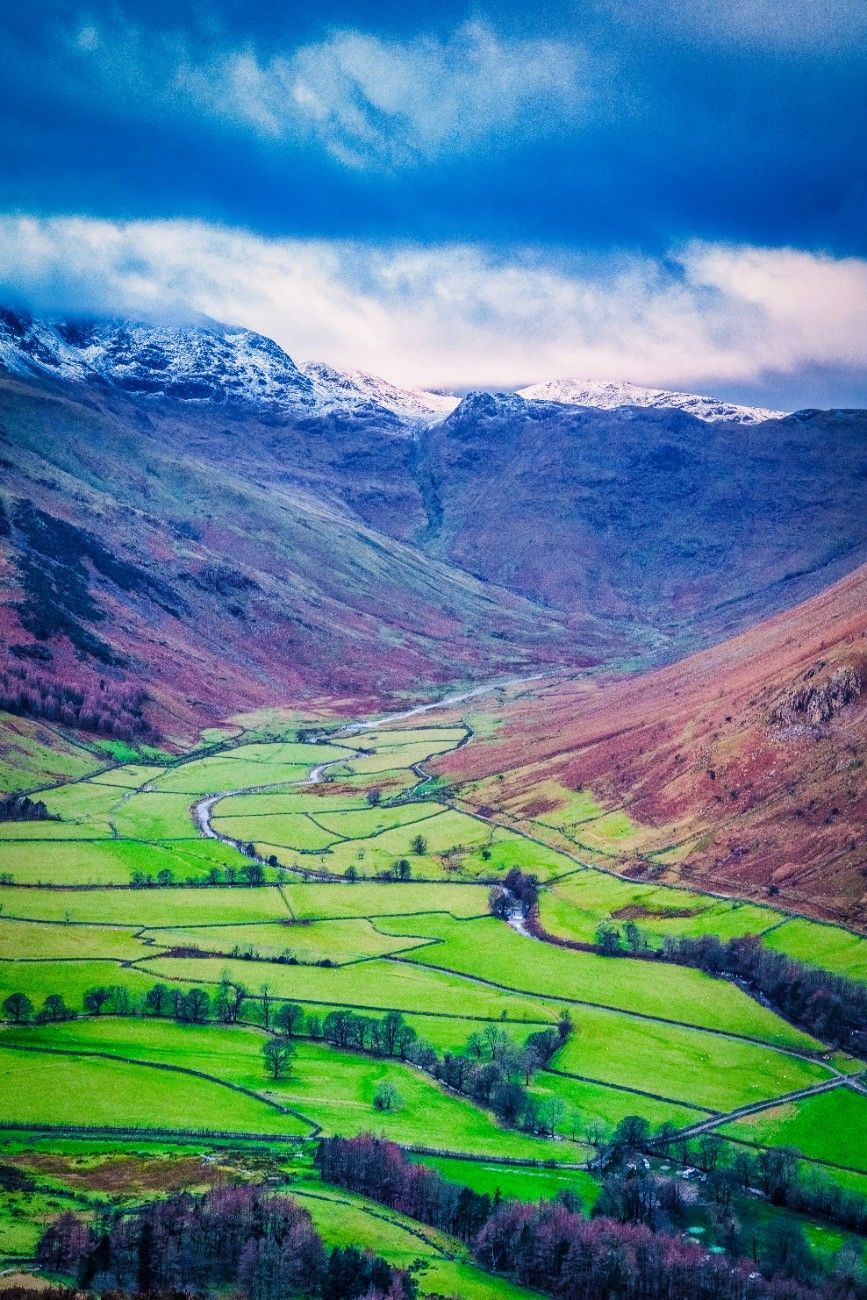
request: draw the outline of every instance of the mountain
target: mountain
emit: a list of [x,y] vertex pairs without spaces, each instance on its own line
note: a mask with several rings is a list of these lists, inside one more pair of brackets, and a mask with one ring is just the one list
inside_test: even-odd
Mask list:
[[0,617],[7,651],[0,676],[2,699],[48,716],[67,687],[105,713],[107,694],[124,716],[143,712],[161,732],[193,727],[245,706],[325,693],[377,704],[442,683],[524,673],[539,665],[645,665],[671,659],[734,633],[824,587],[867,557],[863,487],[867,470],[863,412],[805,412],[757,425],[706,422],[678,409],[622,407],[610,411],[490,393],[470,394],[439,419],[456,399],[397,387],[360,373],[297,365],[277,345],[257,334],[210,321],[165,326],[132,321],[44,320],[0,312],[0,447],[4,472],[0,533]]
[[[466,787],[469,800],[505,810],[531,833],[550,836],[552,826],[563,825],[576,790],[590,790],[602,805],[632,823],[624,836],[601,839],[602,863],[640,879],[678,881],[725,893],[778,901],[797,910],[863,927],[867,919],[867,868],[863,833],[867,815],[867,567],[862,566],[824,592],[737,637],[663,669],[625,680],[558,682],[503,709],[503,729],[436,762],[433,766]],[[586,808],[575,813],[569,839],[592,842],[593,816]]]
[[339,409],[361,402],[367,402],[393,413],[411,424],[432,424],[444,418],[460,403],[457,396],[416,388],[407,390],[360,370],[339,371],[318,361],[302,364],[301,370],[310,379],[321,411]]
[[120,321],[76,320],[39,321],[18,313],[0,310],[0,367],[23,376],[48,376],[81,383],[110,384],[131,395],[240,406],[273,415],[294,416],[326,415],[334,411],[351,414],[388,412],[409,426],[443,418],[459,402],[459,398],[399,387],[360,371],[339,371],[318,362],[299,366],[273,341],[254,332],[207,320],[170,326]]
[[310,379],[269,341],[221,326],[161,330],[133,324],[33,321],[6,315],[0,380],[0,629],[0,705],[38,717],[71,719],[86,716],[120,732],[142,726],[142,716],[163,735],[187,733],[245,707],[321,696],[342,697],[345,708],[367,708],[425,686],[526,671],[540,663],[596,658],[592,628],[581,646],[563,618],[427,554],[398,535],[422,528],[425,519],[410,468],[415,445],[405,420],[365,399],[321,411]]
[[683,411],[699,419],[709,422],[721,421],[740,424],[755,424],[774,419],[783,419],[786,413],[767,409],[735,405],[705,396],[638,386],[630,383],[587,380],[563,379],[532,385],[519,390],[518,395],[530,400],[542,400],[575,406],[583,406],[606,410],[612,410],[622,407],[639,407]]
[[867,417],[858,411],[806,411],[754,425],[703,421],[679,409],[623,407],[608,411],[523,398],[516,394],[473,393],[420,439],[416,470],[428,516],[425,544],[430,553],[563,613],[590,612],[597,618],[631,624],[636,642],[670,657],[731,634],[816,592],[867,558],[867,513],[864,504],[867,475]]

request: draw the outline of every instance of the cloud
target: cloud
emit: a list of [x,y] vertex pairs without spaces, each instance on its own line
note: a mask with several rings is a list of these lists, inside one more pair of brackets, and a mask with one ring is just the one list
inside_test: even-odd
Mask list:
[[82,69],[125,96],[138,94],[152,105],[196,112],[249,130],[268,141],[316,142],[341,163],[354,167],[412,165],[503,138],[553,132],[559,124],[576,123],[589,104],[593,77],[590,58],[574,40],[503,36],[487,23],[476,21],[461,25],[443,38],[424,33],[395,39],[357,30],[337,30],[318,41],[261,55],[252,47],[215,50],[195,47],[175,33],[158,35],[115,22],[99,27],[90,21],[75,28],[66,43]]
[[753,385],[769,374],[794,376],[817,367],[856,374],[867,366],[864,346],[867,261],[798,251],[693,242],[658,260],[639,254],[555,258],[520,248],[505,253],[468,245],[371,247],[348,241],[267,239],[237,230],[184,221],[118,223],[87,218],[43,218],[0,216],[0,291],[39,310],[160,315],[190,310],[257,330],[277,340],[293,356],[371,370],[399,382],[462,387],[508,387],[556,376],[597,377],[676,387]]

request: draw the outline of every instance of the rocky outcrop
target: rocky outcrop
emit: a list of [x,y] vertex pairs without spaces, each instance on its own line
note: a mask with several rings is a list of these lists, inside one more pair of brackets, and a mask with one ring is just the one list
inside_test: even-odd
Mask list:
[[817,727],[830,723],[846,708],[861,697],[864,685],[863,672],[853,664],[845,664],[822,676],[825,663],[820,661],[805,674],[801,684],[789,690],[775,705],[771,711],[770,720],[773,724],[784,726],[807,725]]

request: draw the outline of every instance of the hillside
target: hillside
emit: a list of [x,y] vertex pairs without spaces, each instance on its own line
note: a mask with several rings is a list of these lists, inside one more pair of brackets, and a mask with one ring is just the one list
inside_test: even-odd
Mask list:
[[862,831],[867,820],[867,565],[862,567],[820,595],[734,639],[653,673],[621,681],[556,683],[508,706],[501,730],[437,763],[473,804],[486,804],[537,835],[578,848],[579,854],[640,879],[680,880],[708,889],[777,901],[819,916],[867,925],[867,852]]
[[706,419],[667,407],[596,409],[506,395],[472,394],[451,411],[455,399],[316,364],[298,366],[273,341],[211,320],[172,325],[118,321],[46,321],[0,312],[0,422],[4,476],[0,613],[8,652],[2,667],[2,702],[16,711],[128,733],[186,734],[240,709],[326,695],[368,707],[447,684],[523,674],[541,666],[649,666],[713,642],[825,586],[867,555],[862,486],[867,467],[863,412],[810,412],[752,425]]

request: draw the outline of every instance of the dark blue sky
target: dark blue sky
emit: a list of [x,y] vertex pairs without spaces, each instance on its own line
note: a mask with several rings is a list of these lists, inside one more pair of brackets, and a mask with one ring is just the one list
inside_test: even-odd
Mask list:
[[[462,348],[478,348],[477,382],[517,383],[592,364],[618,377],[772,397],[783,404],[859,400],[865,365],[833,319],[840,283],[849,286],[840,310],[857,314],[852,275],[862,288],[865,256],[864,21],[860,1],[684,0],[679,9],[660,0],[601,0],[594,4],[511,5],[327,3],[323,5],[220,3],[79,4],[73,0],[0,15],[0,212],[0,278],[7,294],[57,309],[114,307],[163,306],[224,309],[303,353],[331,345],[331,361],[380,366],[395,377],[465,384],[473,369],[430,345],[430,331],[447,329],[451,306]],[[208,232],[255,241],[250,290],[238,291],[243,252],[227,286],[211,283],[210,297],[188,292],[189,277],[158,273],[154,223],[167,223],[174,249],[184,227],[198,232],[189,263],[214,258]],[[300,254],[323,299],[305,337],[303,292],[289,263]],[[101,221],[100,253],[85,276],[82,234],[63,218]],[[287,278],[283,305],[262,287],[271,244]],[[353,355],[351,320],[385,334],[379,353],[368,337]],[[755,340],[763,320],[776,341],[756,357]],[[685,360],[683,345],[695,313],[696,356]],[[336,310],[333,341],[321,320],[330,297]],[[523,301],[513,310],[508,301],[508,270]],[[105,251],[119,222],[124,253]],[[548,320],[547,351],[539,345],[539,319]],[[675,335],[667,354],[658,345],[669,330]],[[504,332],[510,362],[499,361]]]

